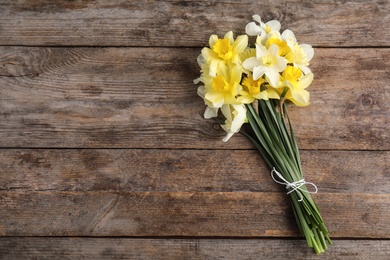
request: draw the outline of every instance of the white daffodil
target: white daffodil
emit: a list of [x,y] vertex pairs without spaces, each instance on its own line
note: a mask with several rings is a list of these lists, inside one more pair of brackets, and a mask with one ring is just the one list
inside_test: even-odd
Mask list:
[[[272,31],[280,31],[281,26],[280,22],[276,20],[272,20],[268,22],[264,23],[261,21],[261,17],[258,15],[253,15],[252,17],[255,22],[251,22],[247,24],[245,29],[246,33],[250,36],[255,36],[260,35],[264,32],[268,34]],[[256,21],[259,25],[255,24]]]
[[[261,22],[261,17],[258,15],[253,15],[252,17],[255,22],[251,22],[246,25],[245,30],[246,34],[250,36],[258,36],[257,41],[259,41],[263,44],[265,43],[268,38],[268,35],[272,32],[279,32],[281,27],[281,26],[280,22],[276,20],[272,20],[266,23]],[[257,22],[258,24],[255,23]]]
[[273,88],[279,85],[280,74],[278,73],[281,72],[286,68],[287,64],[287,60],[283,57],[279,56],[279,50],[278,46],[274,44],[270,45],[269,49],[260,44],[256,44],[256,57],[251,57],[244,61],[243,66],[246,69],[253,72],[253,79],[256,80],[263,76],[265,74],[267,80]]
[[242,125],[247,122],[246,112],[247,113],[245,106],[243,104],[237,105],[227,105],[227,104],[222,106],[221,110],[226,119],[225,124],[221,126],[227,133],[227,134],[223,139],[224,142],[227,142],[235,133],[239,132]]
[[311,45],[307,44],[300,44],[296,43],[291,50],[291,51],[286,57],[289,61],[293,63],[293,65],[301,69],[304,74],[307,74],[311,72],[310,68],[308,66],[310,65],[310,61],[314,55],[314,50]]
[[307,74],[311,72],[310,67],[309,69],[310,62],[314,55],[314,50],[311,45],[307,44],[298,44],[298,43],[294,34],[291,30],[286,30],[281,35],[282,39],[286,42],[290,49],[291,50],[287,56],[286,54],[286,59],[290,62],[295,66],[302,70],[303,74]]

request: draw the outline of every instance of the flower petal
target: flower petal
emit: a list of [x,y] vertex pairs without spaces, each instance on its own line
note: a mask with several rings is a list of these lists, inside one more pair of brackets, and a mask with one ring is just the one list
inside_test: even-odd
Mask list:
[[204,99],[205,97],[205,86],[199,86],[197,90],[197,94]]
[[277,72],[273,70],[268,70],[265,72],[267,79],[267,80],[270,84],[273,87],[277,87],[279,84],[280,74]]
[[264,92],[267,92],[268,98],[275,99],[280,99],[280,97],[278,93],[275,89],[271,88],[269,88]]
[[307,66],[301,64],[293,63],[294,65],[295,66],[299,68],[304,73],[302,74],[307,74],[312,73],[311,69]]
[[246,114],[246,109],[244,105],[240,104],[241,105],[232,105],[234,109],[233,114],[235,115],[231,126],[231,131],[236,132],[238,132],[243,124],[247,121]]
[[234,42],[233,33],[234,32],[230,31],[226,33],[224,37],[224,39],[228,39],[230,42],[230,44],[233,44]]
[[247,24],[245,28],[245,33],[250,36],[256,36],[261,34],[263,30],[260,26],[256,25],[256,23],[255,22],[251,22]]
[[228,80],[230,77],[229,73],[229,69],[227,65],[226,64],[221,62],[218,67],[217,72],[217,74],[222,76],[226,79],[224,80]]
[[231,121],[232,121],[232,115],[230,107],[230,105],[226,105],[226,104],[222,106],[221,109],[222,114],[225,116],[226,120]]
[[240,95],[237,99],[238,102],[245,104],[249,104],[253,102],[255,98],[248,94],[250,93],[246,92],[245,91],[245,95],[242,94],[244,94],[242,91],[241,96]]
[[287,66],[287,62],[285,58],[283,57],[277,57],[276,59],[276,63],[274,65],[274,69],[279,72],[282,72]]
[[253,96],[256,97],[254,98],[261,100],[259,99],[268,100],[269,97],[268,96],[266,91],[263,91]]
[[218,66],[220,63],[220,61],[216,59],[212,59],[210,63],[209,72],[209,76],[214,77],[215,77],[219,66]]
[[306,106],[310,104],[309,99],[310,99],[310,95],[308,91],[304,90],[295,90],[291,92],[292,96],[292,98],[291,100],[295,105],[300,106]]
[[267,68],[263,66],[258,66],[254,68],[253,71],[253,79],[256,80],[257,80],[264,75],[267,70]]
[[274,56],[278,56],[279,48],[276,44],[271,44],[269,48],[268,47],[268,51],[272,56],[276,57]]
[[302,79],[297,82],[297,86],[301,89],[304,89],[308,87],[312,82],[314,77],[314,74],[313,73],[309,73],[305,75]]
[[273,31],[278,31],[279,33],[281,26],[281,25],[279,21],[276,20],[272,20],[266,23],[266,25]]
[[265,45],[265,44],[267,40],[267,33],[264,31],[262,31],[260,35],[258,35],[256,39],[256,43],[259,44]]
[[204,58],[205,61],[208,62],[212,59],[219,59],[216,53],[209,48],[205,47],[204,47],[201,52],[201,54]]
[[260,16],[256,14],[257,15],[253,15],[252,18],[252,19],[260,24],[262,23],[261,18]]
[[219,93],[211,92],[207,92],[205,95],[205,100],[211,102],[212,106],[212,107],[217,108],[222,107],[224,103],[224,100],[223,95],[222,95]]
[[230,70],[231,75],[230,76],[230,84],[239,84],[241,82],[242,74],[242,67],[238,65],[234,65]]
[[300,47],[302,48],[305,53],[307,57],[307,61],[309,61],[313,58],[314,54],[314,50],[311,45],[307,44],[301,44]]
[[251,57],[247,59],[243,62],[243,67],[248,70],[253,71],[254,67],[261,65],[261,64],[257,58],[255,57]]
[[265,46],[264,46],[260,44],[256,43],[256,57],[259,59],[268,54],[268,51]]
[[211,35],[209,39],[209,45],[211,49],[212,49],[216,42],[217,42],[218,38],[218,36],[216,35]]
[[238,36],[233,45],[233,52],[237,53],[241,53],[247,48],[248,42],[248,36],[246,35],[242,35]]
[[204,114],[204,118],[207,119],[214,118],[212,117],[217,117],[218,115],[218,108],[214,108],[207,106],[205,111]]
[[223,142],[227,142],[234,134],[235,133],[229,132],[228,133],[222,140]]
[[294,34],[291,30],[287,29],[282,33],[282,39],[285,40],[290,48],[297,42],[296,38]]

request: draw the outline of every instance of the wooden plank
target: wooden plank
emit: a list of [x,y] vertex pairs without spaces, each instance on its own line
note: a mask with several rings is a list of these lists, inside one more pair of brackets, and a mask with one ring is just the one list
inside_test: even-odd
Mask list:
[[[0,87],[0,147],[78,147],[155,148],[232,148],[247,149],[253,146],[243,137],[234,137],[227,144],[220,142],[225,132],[211,120],[204,120],[202,116],[204,108],[203,102],[196,94],[196,88],[191,81],[200,74],[194,58],[199,54],[199,49],[161,48],[32,48],[1,47]],[[388,103],[390,75],[386,69],[390,66],[390,49],[316,49],[316,55],[312,66],[316,79],[311,87],[312,103],[308,108],[292,108],[290,113],[301,149],[351,149],[390,150],[390,136],[387,129],[389,123],[390,107]]]
[[[242,237],[297,237],[297,231],[286,193],[273,192],[269,193],[261,192],[36,192],[20,193],[2,191],[0,195],[0,235],[5,236],[140,236],[153,237],[157,236]],[[333,238],[390,238],[390,194],[339,194],[325,193],[318,194],[315,198]]]
[[[117,149],[99,150],[91,149],[84,150],[62,149],[58,150],[36,149],[9,150],[4,148],[0,153],[0,190],[4,190],[20,192],[53,190],[58,191],[167,191],[178,192],[260,192],[283,191],[284,187],[273,182],[264,162],[256,150],[167,150],[143,149],[139,150]],[[313,182],[318,186],[320,193],[362,193],[387,194],[390,189],[390,151],[302,151],[301,157],[306,180]]]
[[[11,238],[0,238],[0,257],[7,259],[37,258],[42,259],[77,259],[81,258],[92,259],[205,259],[268,259],[283,260],[294,255],[294,259],[317,259],[316,255],[308,248],[303,240],[281,239],[240,239],[236,240],[230,239],[145,239],[123,238],[63,238],[13,237]],[[387,259],[390,254],[390,240],[335,240],[333,245],[326,252],[321,255],[322,258],[343,259]]]
[[230,0],[221,2],[215,1],[200,0],[146,1],[59,1],[53,2],[44,0],[36,2],[26,1],[1,1],[0,16],[1,32],[0,45],[24,45],[111,46],[202,46],[206,44],[211,33],[223,35],[227,30],[232,30],[238,34],[243,34],[245,26],[251,19],[252,14],[259,14],[266,20],[277,19],[281,21],[284,28],[292,29],[300,41],[319,46],[389,46],[390,38],[390,33],[387,26],[390,22],[390,2],[381,0],[367,1],[329,1],[293,0],[286,2],[281,0],[260,2],[249,0],[240,1]]

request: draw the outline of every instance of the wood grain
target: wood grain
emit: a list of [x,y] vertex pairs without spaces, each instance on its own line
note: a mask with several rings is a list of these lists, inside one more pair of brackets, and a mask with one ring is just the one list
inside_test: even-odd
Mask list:
[[390,34],[387,26],[390,22],[390,2],[381,0],[367,1],[328,1],[292,0],[287,2],[279,0],[275,1],[256,1],[246,0],[242,1],[230,0],[221,2],[204,0],[200,1],[187,0],[159,1],[88,1],[59,1],[55,3],[46,0],[34,1],[6,1],[2,0],[0,5],[1,29],[0,45],[79,46],[204,46],[211,34],[217,34],[222,35],[231,29],[238,34],[243,34],[245,26],[251,19],[252,14],[259,14],[266,20],[279,19],[283,25],[283,29],[288,28],[293,30],[300,41],[319,46],[389,46]]
[[163,259],[263,259],[283,260],[291,257],[292,248],[294,248],[294,259],[321,259],[325,258],[353,260],[358,259],[371,259],[386,260],[390,252],[390,241],[386,240],[335,240],[333,245],[321,257],[313,255],[312,251],[307,248],[304,240],[282,239],[275,240],[257,239],[176,239],[145,239],[123,238],[65,238],[14,237],[10,238],[0,238],[0,257],[5,259],[24,258],[51,259],[55,258],[72,259]]
[[[117,192],[56,192],[52,191],[42,192],[4,192],[0,192],[0,228],[0,235],[5,236],[134,236],[139,237],[148,236],[191,236],[255,237],[297,237],[297,231],[292,212],[285,193],[275,192]],[[389,232],[390,194],[337,194],[327,193],[317,195],[315,198],[333,238],[390,238]]]
[[[48,149],[32,149],[12,150],[0,150],[0,190],[5,190],[18,192],[41,191],[117,191],[122,192],[133,191],[196,192],[258,192],[283,191],[284,187],[273,182],[263,161],[256,150],[197,150],[113,149],[62,149],[58,150]],[[358,193],[387,194],[390,189],[390,151],[318,151],[308,150],[301,153],[304,173],[306,180],[313,182],[318,186],[320,194],[327,193]]]
[[[164,48],[35,48],[1,47],[0,74],[0,147],[55,147],[76,148],[84,147],[95,148],[180,148],[247,149],[253,146],[243,137],[237,136],[227,143],[220,142],[225,132],[211,120],[204,120],[202,116],[204,108],[203,102],[196,94],[196,87],[192,81],[200,73],[195,61],[200,49]],[[390,136],[387,129],[389,123],[390,107],[388,103],[390,75],[386,68],[390,66],[390,49],[332,49],[316,49],[316,55],[312,66],[316,78],[311,88],[312,104],[307,108],[292,108],[290,113],[301,149],[390,150]]]

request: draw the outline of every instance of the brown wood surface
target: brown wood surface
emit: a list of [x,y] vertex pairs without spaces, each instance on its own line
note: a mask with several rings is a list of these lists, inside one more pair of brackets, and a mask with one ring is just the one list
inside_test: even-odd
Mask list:
[[[231,237],[297,237],[298,233],[290,204],[285,193],[277,192],[92,192],[64,192],[51,191],[47,192],[2,192],[0,196],[0,213],[2,217],[0,221],[1,235],[6,236],[135,236],[171,236],[212,237],[216,236]],[[390,194],[353,194],[319,193],[315,198],[333,238],[390,238],[388,230],[390,209]]]
[[[255,150],[214,150],[116,149],[7,149],[0,151],[0,165],[2,166],[0,178],[0,190],[7,191],[83,191],[111,191],[124,192],[128,191],[201,192],[254,192],[283,191],[283,188],[270,181],[270,173]],[[304,174],[307,180],[317,184],[320,193],[344,193],[387,194],[390,189],[390,151],[326,151],[304,150],[301,154]],[[375,169],[367,179],[367,169]]]
[[[0,0],[0,259],[305,259],[387,259],[390,254],[390,136],[389,131],[390,101],[390,2],[381,0],[365,1],[360,0],[222,1],[113,1],[93,0],[57,1],[35,0],[8,1]],[[193,79],[200,76],[196,58],[211,34],[223,35],[231,29],[236,35],[244,33],[244,26],[256,12],[266,21],[277,19],[282,22],[282,28],[293,30],[299,42],[314,45],[315,55],[310,66],[316,76],[310,88],[311,104],[306,108],[290,108],[290,116],[298,139],[305,179],[317,184],[319,192],[313,196],[321,211],[334,243],[324,255],[317,257],[299,236],[288,197],[283,186],[274,183],[265,164],[250,142],[237,134],[227,143],[221,142],[225,132],[214,121],[203,119],[204,104],[197,94]]]
[[388,27],[390,20],[390,2],[385,0],[326,1],[296,0],[284,1],[280,0],[272,1],[233,0],[221,1],[198,0],[144,1],[114,1],[96,0],[58,1],[54,2],[46,0],[32,1],[6,1],[2,0],[0,11],[1,36],[0,45],[46,45],[55,46],[59,45],[112,46],[204,46],[211,34],[223,35],[230,30],[243,35],[245,26],[254,14],[259,14],[266,20],[277,19],[282,22],[284,28],[291,28],[299,37],[301,41],[318,46],[389,46],[390,34]]
[[292,259],[290,245],[296,252],[293,259],[344,259],[348,260],[365,259],[387,259],[390,253],[390,241],[386,240],[379,241],[371,240],[336,240],[331,250],[319,256],[314,255],[305,245],[303,240],[281,239],[274,240],[264,239],[189,239],[173,238],[169,239],[111,238],[61,238],[17,237],[13,238],[0,238],[0,247],[4,249],[0,253],[0,257],[9,259],[21,257],[26,258],[52,259],[54,258],[73,259],[77,258],[94,259],[215,259],[273,259],[277,260]]

